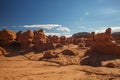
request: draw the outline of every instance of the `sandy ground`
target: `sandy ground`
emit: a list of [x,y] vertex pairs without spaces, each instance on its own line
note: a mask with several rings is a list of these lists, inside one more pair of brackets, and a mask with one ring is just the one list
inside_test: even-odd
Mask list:
[[[14,56],[12,57],[8,57],[0,56],[0,80],[120,80],[120,69],[118,68],[114,68],[100,67],[96,67],[81,65],[80,64],[74,65],[61,65],[57,63],[44,61],[38,61],[39,58],[43,55],[42,53],[34,54],[34,52],[30,52],[32,53],[27,54],[23,56],[23,55]],[[54,51],[60,52],[62,49],[58,49]]]

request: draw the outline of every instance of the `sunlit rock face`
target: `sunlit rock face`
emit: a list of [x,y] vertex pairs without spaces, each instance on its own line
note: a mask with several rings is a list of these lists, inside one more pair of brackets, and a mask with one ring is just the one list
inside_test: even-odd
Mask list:
[[111,33],[111,29],[109,28],[105,30],[107,31],[104,33],[97,34],[95,37],[95,40],[91,49],[93,53],[94,52],[104,54],[119,54],[120,56],[120,45],[117,44],[114,40]]
[[17,34],[17,42],[21,44],[22,49],[24,49],[30,47],[32,44],[33,39],[34,35],[34,33],[30,30],[27,31],[23,33],[21,32],[23,31],[19,31]]
[[0,46],[9,46],[10,45],[15,41],[16,37],[16,33],[11,30],[3,30],[1,31],[0,32]]
[[34,49],[38,51],[44,51],[46,48],[45,49],[47,38],[43,30],[41,29],[42,30],[34,31],[33,44],[34,42]]

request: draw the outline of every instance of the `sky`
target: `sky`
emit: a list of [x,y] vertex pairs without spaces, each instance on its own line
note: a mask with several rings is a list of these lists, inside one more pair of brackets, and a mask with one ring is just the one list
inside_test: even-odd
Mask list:
[[31,29],[31,30],[35,30],[44,29],[45,33],[48,35],[62,35],[69,36],[75,33],[80,32],[90,32],[95,31],[96,33],[101,32],[102,32],[107,28],[109,27],[113,29],[111,30],[114,32],[120,31],[120,0],[0,0],[0,30],[4,29],[9,29],[13,30],[17,32],[20,30],[25,31]]

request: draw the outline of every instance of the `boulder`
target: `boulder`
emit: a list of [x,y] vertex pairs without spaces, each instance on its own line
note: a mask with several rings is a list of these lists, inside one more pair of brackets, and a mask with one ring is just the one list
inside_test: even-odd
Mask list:
[[43,56],[43,58],[47,58],[47,59],[51,58],[55,58],[59,56],[58,55],[56,52],[53,52],[49,50],[50,51],[46,51]]
[[16,33],[11,30],[3,30],[1,31],[0,32],[0,45],[3,46],[8,46],[12,44],[12,42],[13,44],[16,38]]
[[64,46],[63,45],[59,43],[56,45],[56,48],[60,48]]
[[73,56],[79,54],[74,50],[66,49],[61,52],[64,56],[65,55]]

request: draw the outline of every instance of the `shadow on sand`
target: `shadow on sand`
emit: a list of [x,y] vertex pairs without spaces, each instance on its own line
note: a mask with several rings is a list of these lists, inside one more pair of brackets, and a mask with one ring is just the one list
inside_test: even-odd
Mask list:
[[92,52],[94,53],[91,52],[86,52],[81,62],[79,63],[82,65],[88,65],[97,67],[101,66],[101,62],[104,61],[112,60],[116,59],[120,59],[120,55],[117,55],[105,54],[100,53],[102,54],[98,53],[100,54],[96,53]]

